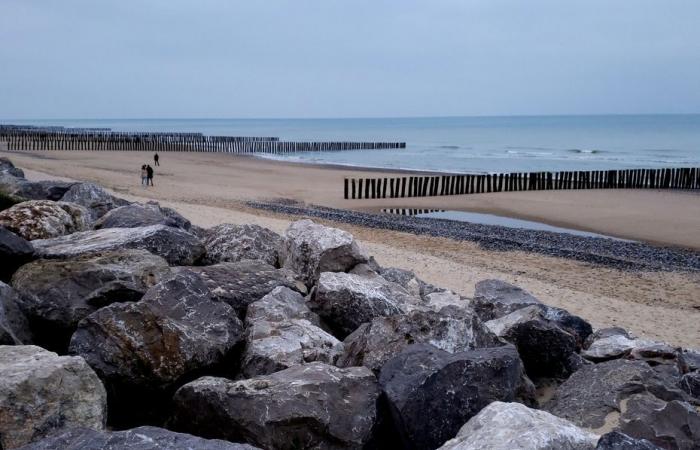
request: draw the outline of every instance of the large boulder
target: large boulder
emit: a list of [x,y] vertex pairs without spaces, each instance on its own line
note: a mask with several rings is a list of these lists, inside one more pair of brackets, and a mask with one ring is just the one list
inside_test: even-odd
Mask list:
[[142,426],[136,428],[120,431],[105,432],[87,428],[73,428],[53,434],[46,438],[23,447],[20,450],[54,450],[58,449],[85,450],[256,450],[256,447],[245,444],[240,444],[214,439],[207,439],[151,426]]
[[544,411],[535,410],[518,403],[506,403],[497,401],[488,405],[462,427],[455,438],[445,443],[439,450],[479,450],[483,449],[496,450],[594,450],[599,436],[580,428],[568,421],[557,417]]
[[0,225],[27,240],[47,239],[90,229],[90,219],[88,211],[83,206],[65,202],[57,202],[45,200],[32,200],[17,204],[5,210],[0,212]]
[[597,330],[586,339],[581,355],[590,360],[598,362],[627,356],[637,344],[637,339],[628,334],[626,330],[616,327]]
[[20,178],[24,178],[24,172],[20,169],[14,166],[14,164],[8,158],[4,157],[0,157],[0,174],[8,174]]
[[516,350],[511,346],[473,350],[452,354],[426,344],[416,344],[408,347],[385,364],[380,373],[379,382],[397,433],[406,449],[435,449],[456,435],[461,426],[490,403],[496,401],[513,401],[518,393],[522,375],[522,366]]
[[379,274],[386,280],[403,286],[408,292],[415,296],[423,297],[439,290],[439,289],[417,277],[414,272],[403,269],[390,267],[388,268],[379,268]]
[[105,382],[110,400],[110,413],[113,421],[126,424],[160,417],[167,405],[166,399],[182,382],[207,370],[215,370],[232,364],[237,356],[233,350],[243,337],[243,328],[230,305],[210,299],[211,295],[203,280],[193,273],[184,271],[167,278],[149,289],[141,300],[135,303],[116,303],[98,310],[81,321],[70,342],[70,352],[82,356]]
[[480,281],[476,284],[474,297],[472,302],[472,306],[482,319],[486,321],[500,318],[517,310],[528,306],[541,304],[540,301],[531,294],[519,287],[503,281],[495,279],[489,279]]
[[113,196],[100,186],[90,183],[79,183],[74,185],[63,195],[62,200],[66,202],[72,202],[86,207],[89,211],[93,221],[98,219],[111,210],[121,206],[127,205],[130,202]]
[[34,249],[32,245],[23,238],[0,226],[0,260],[3,262],[0,265],[0,281],[9,282],[12,275],[20,266],[32,260],[34,255]]
[[309,287],[314,284],[322,272],[345,272],[350,270],[359,263],[367,262],[368,260],[351,234],[342,230],[317,224],[307,219],[292,223],[286,231],[280,254],[281,265],[296,272]]
[[317,326],[318,318],[306,307],[304,298],[299,294],[281,286],[260,300],[249,306],[249,313],[246,318],[246,346],[243,354],[241,372],[245,378],[268,374],[296,365],[317,361],[333,364],[343,350],[343,344]]
[[232,381],[222,378],[204,377],[183,386],[174,396],[173,428],[194,434],[236,441],[244,441],[263,448],[286,449],[310,448],[319,449],[360,449],[370,440],[376,417],[377,384],[374,375],[367,368],[357,367],[343,369],[317,362],[306,365],[296,366],[268,375],[240,381]]
[[405,313],[413,306],[421,305],[422,301],[418,298],[411,296],[407,291],[397,284],[389,282],[381,278],[368,278],[352,274],[333,272],[325,272],[320,275],[317,288],[309,302],[310,308],[319,315],[330,328],[336,337],[343,339],[358,328],[362,324],[380,316],[388,316]]
[[13,285],[21,295],[21,306],[31,323],[37,344],[54,351],[65,352],[70,338],[77,326],[79,321],[98,309],[115,302],[129,302],[138,301],[148,289],[169,274],[170,270],[165,260],[144,250],[128,249],[95,254],[89,254],[66,260],[38,260],[25,265],[16,272],[12,280]]
[[9,173],[4,173],[0,172],[0,196],[5,196],[14,199],[18,202],[29,200],[47,200],[56,201],[61,200],[63,196],[76,182],[65,182],[53,180],[35,181],[29,181],[21,177],[15,176]]
[[691,372],[683,375],[681,379],[679,384],[681,388],[691,396],[699,400],[700,402],[700,372]]
[[222,224],[207,230],[204,242],[206,253],[202,263],[207,265],[225,262],[235,262],[245,260],[257,260],[273,266],[279,266],[279,251],[283,241],[281,236],[270,230],[257,225],[244,225]]
[[376,317],[370,322],[362,325],[344,340],[345,350],[336,364],[341,367],[364,366],[378,372],[387,361],[411,344],[425,343],[450,353],[456,353],[477,348],[498,346],[502,345],[497,337],[487,329],[475,314],[453,307],[448,307],[440,312],[415,310],[406,315],[397,315],[386,317]]
[[658,447],[645,439],[635,439],[617,431],[613,431],[601,436],[596,447],[596,450],[662,450]]
[[154,225],[146,227],[130,228],[114,228],[82,232],[56,238],[37,240],[32,242],[38,256],[45,258],[58,259],[73,258],[85,254],[103,252],[121,249],[143,249],[162,257],[172,265],[193,265],[204,254],[204,248],[200,240],[193,235],[181,229],[160,225]]
[[156,203],[141,204],[133,203],[110,210],[97,220],[94,225],[94,229],[111,228],[133,228],[154,225],[164,225],[177,228],[189,229],[190,223],[185,219],[174,211],[167,213]]
[[0,345],[11,345],[28,344],[32,342],[32,338],[28,321],[19,306],[19,299],[15,291],[8,285],[0,281]]
[[71,427],[86,427],[102,430],[106,420],[106,393],[98,377],[81,357],[60,356],[36,346],[0,346],[0,448],[12,449],[42,438],[60,429]]
[[277,269],[272,266],[259,261],[246,260],[233,263],[223,263],[207,266],[188,267],[187,269],[198,273],[204,280],[215,298],[232,306],[241,317],[245,316],[248,305],[259,300],[278,287],[285,287],[304,294],[308,293],[306,287],[293,272],[287,269]]

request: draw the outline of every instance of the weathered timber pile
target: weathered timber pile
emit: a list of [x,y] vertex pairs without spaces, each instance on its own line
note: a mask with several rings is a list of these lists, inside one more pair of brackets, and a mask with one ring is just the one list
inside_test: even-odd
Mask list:
[[0,449],[28,449],[385,449],[696,449],[700,447],[700,353],[638,338],[619,328],[594,330],[584,319],[546,305],[522,289],[498,280],[482,280],[471,299],[427,283],[409,271],[379,265],[348,232],[303,220],[292,223],[283,236],[256,226],[223,225],[202,231],[174,212],[155,204],[138,205],[115,198],[97,185],[74,183],[59,197],[48,182],[36,190],[8,160],[1,160],[0,175],[21,189],[8,195],[30,192],[35,195],[1,211],[0,244]]

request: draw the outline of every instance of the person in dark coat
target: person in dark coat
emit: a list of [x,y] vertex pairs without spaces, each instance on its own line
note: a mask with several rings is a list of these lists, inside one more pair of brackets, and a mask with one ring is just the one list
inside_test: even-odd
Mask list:
[[150,165],[147,165],[146,169],[147,173],[147,185],[149,184],[152,186],[154,186],[153,181],[154,170],[153,169]]
[[154,155],[154,164],[155,166],[159,166],[159,156],[156,152]]

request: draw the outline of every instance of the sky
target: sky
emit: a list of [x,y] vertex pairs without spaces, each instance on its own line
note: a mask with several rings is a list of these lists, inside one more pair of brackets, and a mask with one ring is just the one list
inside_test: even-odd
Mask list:
[[279,0],[0,0],[0,119],[123,118],[284,118],[579,114],[700,113],[700,0]]

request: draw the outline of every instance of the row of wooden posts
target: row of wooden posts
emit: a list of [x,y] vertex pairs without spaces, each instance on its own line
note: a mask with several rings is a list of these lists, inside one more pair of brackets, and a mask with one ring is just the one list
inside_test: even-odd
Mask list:
[[381,210],[384,213],[395,215],[409,216],[413,216],[441,212],[446,212],[442,209],[428,209],[406,208],[386,208]]
[[423,176],[410,176],[375,178],[344,178],[344,199],[370,199],[439,196],[497,192],[546,190],[638,188],[663,189],[700,189],[700,168],[663,168],[659,169],[639,169],[621,170],[548,172]]

